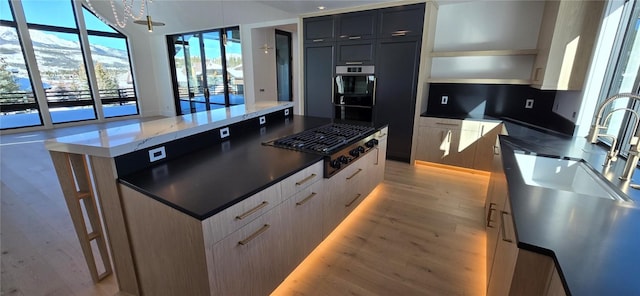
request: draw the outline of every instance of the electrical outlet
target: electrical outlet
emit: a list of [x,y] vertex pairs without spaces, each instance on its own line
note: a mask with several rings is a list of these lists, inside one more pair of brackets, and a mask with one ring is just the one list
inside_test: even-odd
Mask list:
[[525,108],[528,109],[532,109],[534,104],[534,99],[526,99]]
[[162,146],[154,149],[150,149],[148,152],[149,156],[149,161],[152,162],[166,158],[166,153],[165,146]]
[[230,134],[229,127],[225,127],[225,128],[220,129],[220,138],[222,139],[228,137]]
[[442,96],[441,99],[441,104],[444,105],[448,104],[448,96]]

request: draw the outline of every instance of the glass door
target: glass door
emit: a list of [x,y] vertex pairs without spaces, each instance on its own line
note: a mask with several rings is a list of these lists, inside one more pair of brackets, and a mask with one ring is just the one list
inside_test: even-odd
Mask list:
[[174,94],[176,98],[176,110],[178,114],[184,114],[227,107],[231,105],[244,104],[243,79],[241,48],[239,28],[218,29],[209,31],[174,35],[167,37],[173,71]]
[[276,45],[276,66],[278,101],[292,101],[293,96],[292,85],[292,66],[291,59],[292,61],[291,46],[291,33],[283,31],[277,30],[275,31]]

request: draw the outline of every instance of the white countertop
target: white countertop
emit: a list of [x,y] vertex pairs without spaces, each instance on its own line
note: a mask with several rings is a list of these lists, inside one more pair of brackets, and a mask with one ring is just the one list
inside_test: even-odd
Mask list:
[[114,157],[174,140],[257,117],[294,106],[292,102],[262,102],[249,105],[239,105],[213,110],[144,122],[61,137],[44,141],[47,150],[105,157]]

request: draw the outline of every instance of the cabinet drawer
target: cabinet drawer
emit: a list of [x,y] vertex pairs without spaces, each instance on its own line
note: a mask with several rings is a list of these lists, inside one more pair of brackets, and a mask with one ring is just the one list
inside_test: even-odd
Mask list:
[[380,10],[379,21],[380,22],[378,34],[379,38],[394,38],[408,36],[422,36],[425,10],[425,3],[409,5],[388,8]]
[[337,19],[338,27],[338,32],[337,37],[341,40],[350,40],[369,39],[375,36],[376,30],[377,11],[371,10],[370,11],[366,11],[347,13],[338,15]]
[[303,21],[303,30],[305,43],[313,43],[335,41],[335,16],[330,15],[328,16],[322,16],[318,17],[306,18]]
[[421,126],[441,128],[457,129],[461,128],[462,124],[462,120],[456,119],[443,118],[429,117],[420,117],[419,124]]
[[282,202],[280,185],[276,184],[242,201],[219,213],[203,221],[203,229],[205,242],[214,243],[219,241],[228,235],[250,222],[259,217],[270,209]]
[[281,182],[281,191],[283,199],[286,199],[295,194],[301,190],[306,188],[315,182],[323,178],[323,163],[324,162],[320,161],[302,170],[287,178]]
[[291,214],[284,212],[283,206],[278,206],[231,234],[227,237],[214,245],[207,246],[208,258],[213,262],[208,262],[209,278],[212,295],[268,295],[292,269],[291,261],[288,255],[292,245],[288,235],[286,218]]

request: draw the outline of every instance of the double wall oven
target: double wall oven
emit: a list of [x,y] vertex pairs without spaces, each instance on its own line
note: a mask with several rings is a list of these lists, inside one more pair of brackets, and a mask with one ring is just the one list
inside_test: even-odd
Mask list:
[[376,82],[374,72],[374,66],[336,66],[336,75],[334,81],[333,102],[335,113],[333,118],[345,120],[352,120],[369,122],[373,122],[373,118],[375,103],[375,90]]

